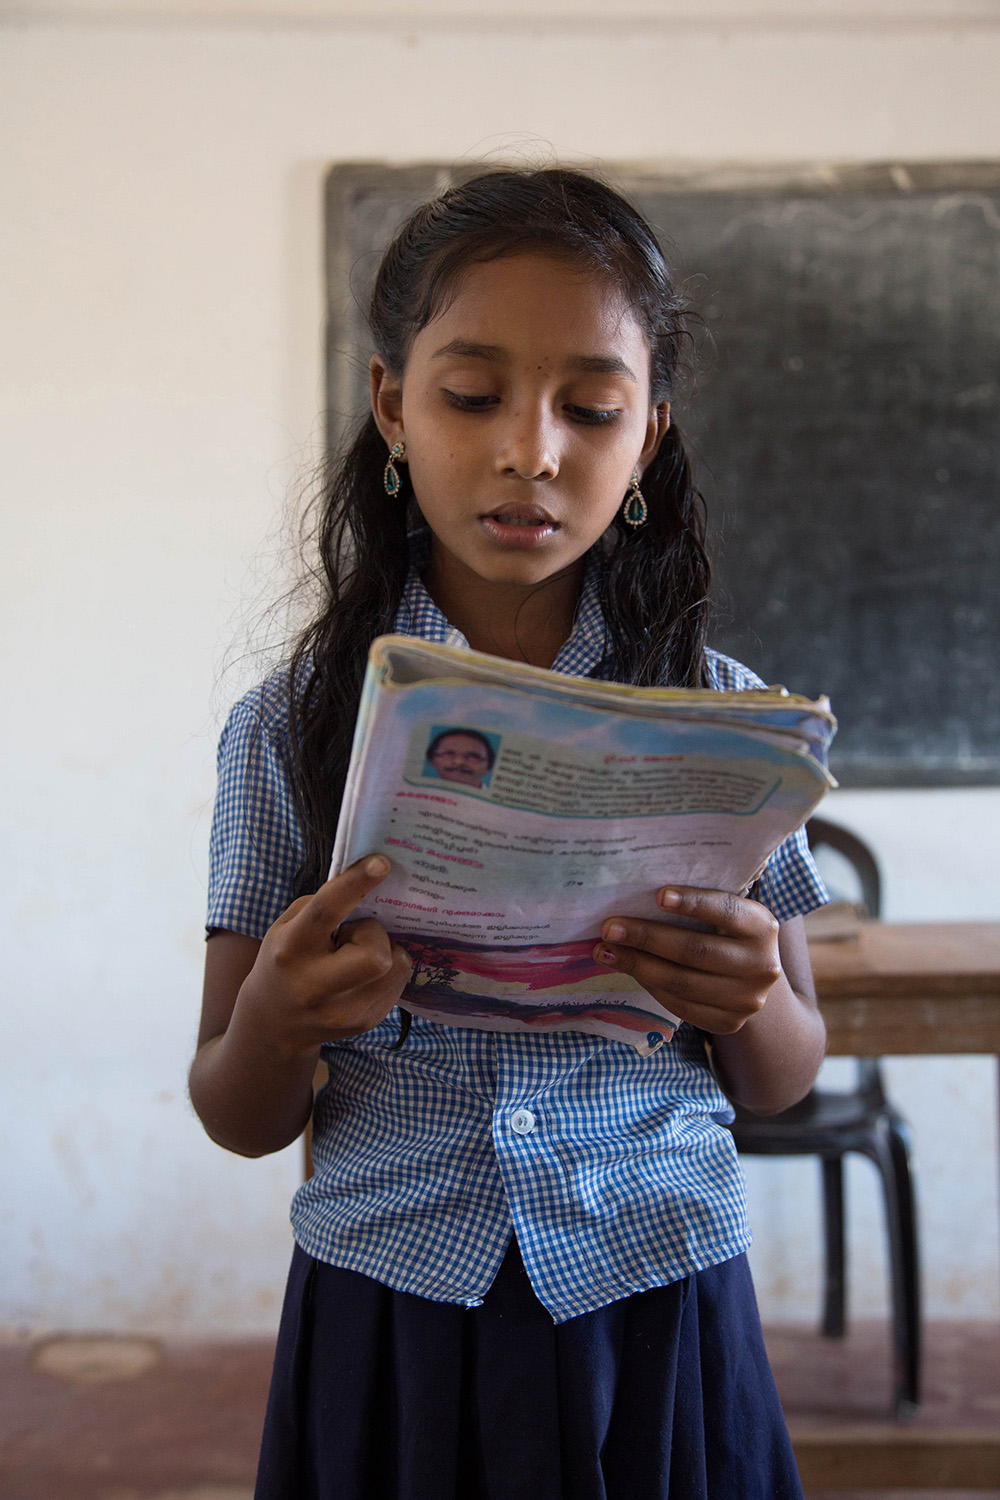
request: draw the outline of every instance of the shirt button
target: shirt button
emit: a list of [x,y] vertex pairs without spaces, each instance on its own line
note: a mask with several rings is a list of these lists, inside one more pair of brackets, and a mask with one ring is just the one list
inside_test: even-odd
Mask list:
[[518,1134],[523,1136],[532,1132],[536,1124],[536,1118],[533,1112],[525,1108],[520,1108],[514,1112],[511,1118],[511,1127]]

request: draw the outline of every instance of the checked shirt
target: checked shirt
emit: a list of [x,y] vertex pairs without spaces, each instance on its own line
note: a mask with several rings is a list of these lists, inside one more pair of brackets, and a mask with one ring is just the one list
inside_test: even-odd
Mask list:
[[[369,1033],[323,1048],[331,1079],[317,1097],[312,1148],[315,1174],[294,1196],[291,1221],[297,1242],[312,1256],[432,1300],[479,1306],[514,1234],[537,1297],[557,1323],[733,1257],[750,1244],[741,1175],[728,1129],[729,1106],[708,1068],[702,1036],[688,1025],[647,1058],[628,1045],[580,1033],[489,1032],[445,1026],[414,1015],[410,1036],[398,1051],[399,1017],[395,1010]],[[289,902],[302,844],[289,788],[286,718],[280,679],[272,679],[237,703],[223,731],[211,849],[208,925],[260,937]],[[821,905],[826,897],[800,832],[773,855],[762,887],[768,904],[781,922]],[[603,656],[605,634],[593,574],[587,576],[573,631],[554,662],[554,671],[591,675]],[[436,607],[414,570],[395,619],[396,631],[452,645],[467,645]],[[760,679],[734,660],[709,652],[712,685],[725,690],[760,686]]]

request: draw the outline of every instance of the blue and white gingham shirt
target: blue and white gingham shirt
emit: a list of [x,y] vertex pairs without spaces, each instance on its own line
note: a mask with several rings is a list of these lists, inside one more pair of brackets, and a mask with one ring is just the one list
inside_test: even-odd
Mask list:
[[[708,1069],[702,1038],[687,1024],[648,1058],[622,1043],[575,1032],[508,1033],[449,1027],[415,1015],[407,1042],[398,1051],[399,1017],[396,1010],[370,1032],[323,1048],[331,1079],[317,1098],[312,1149],[316,1174],[294,1195],[292,1222],[297,1243],[317,1259],[361,1272],[393,1288],[441,1301],[479,1306],[496,1273],[513,1232],[537,1297],[558,1322],[728,1259],[749,1245],[742,1180],[730,1134],[717,1120],[729,1107]],[[236,704],[225,726],[219,752],[219,784],[212,833],[208,925],[261,937],[287,904],[303,848],[287,779],[287,725],[280,681],[271,681]],[[772,858],[765,887],[768,903],[780,921],[804,913],[826,900],[801,833],[788,840]],[[604,655],[605,631],[592,572],[587,577],[572,633],[555,660],[554,671],[591,675]],[[395,620],[396,631],[450,644],[466,644],[433,603],[414,570]],[[722,690],[760,686],[760,679],[735,661],[709,652],[712,684]]]

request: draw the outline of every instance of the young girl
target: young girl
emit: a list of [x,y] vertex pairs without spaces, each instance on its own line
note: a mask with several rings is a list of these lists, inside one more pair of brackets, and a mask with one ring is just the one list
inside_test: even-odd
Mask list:
[[[781,846],[766,873],[767,906],[726,892],[663,886],[657,897],[664,914],[694,917],[707,931],[616,916],[606,922],[594,958],[631,975],[684,1023],[671,1044],[644,1058],[628,1046],[576,1032],[529,1034],[450,1028],[398,1010],[411,963],[378,922],[346,920],[390,867],[380,850],[326,881],[368,645],[390,629],[579,675],[727,689],[757,684],[749,670],[705,648],[707,571],[702,508],[670,410],[683,311],[650,227],[621,197],[585,175],[552,170],[489,172],[415,211],[387,252],[372,295],[371,413],[327,491],[319,538],[326,597],[283,672],[235,707],[223,734],[213,837],[205,1000],[190,1095],[211,1137],[248,1157],[288,1146],[312,1116],[315,1174],[294,1197],[295,1242],[258,1475],[258,1500],[773,1500],[802,1494],[765,1354],[744,1252],[749,1241],[739,1168],[724,1120],[730,1099],[760,1113],[781,1110],[807,1092],[824,1050],[800,916],[824,898],[800,834]],[[330,1074],[313,1107],[312,1079],[320,1057]]]

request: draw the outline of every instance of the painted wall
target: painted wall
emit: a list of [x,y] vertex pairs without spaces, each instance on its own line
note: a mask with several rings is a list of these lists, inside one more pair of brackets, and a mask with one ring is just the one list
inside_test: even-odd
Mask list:
[[[291,480],[315,452],[321,393],[321,179],[331,161],[481,158],[514,153],[579,161],[920,159],[1000,156],[1000,17],[993,1],[767,6],[675,4],[622,5],[498,4],[490,21],[471,5],[327,3],[35,3],[0,7],[0,296],[3,350],[4,545],[0,554],[5,651],[3,942],[5,1044],[0,1051],[0,1326],[232,1333],[273,1327],[290,1244],[286,1205],[298,1175],[298,1151],[248,1164],[210,1145],[184,1099],[197,1018],[206,850],[218,717],[254,664],[220,673],[258,604],[283,578],[277,521]],[[891,1084],[917,1130],[931,1315],[980,1316],[998,1309],[994,1065],[981,1059],[892,1062]],[[997,916],[1000,792],[837,794],[829,811],[870,839],[884,860],[890,917]],[[768,1316],[811,1316],[817,1298],[814,1164],[750,1163],[758,1280]],[[884,1306],[880,1227],[866,1164],[850,1173],[856,1311],[875,1314]]]

